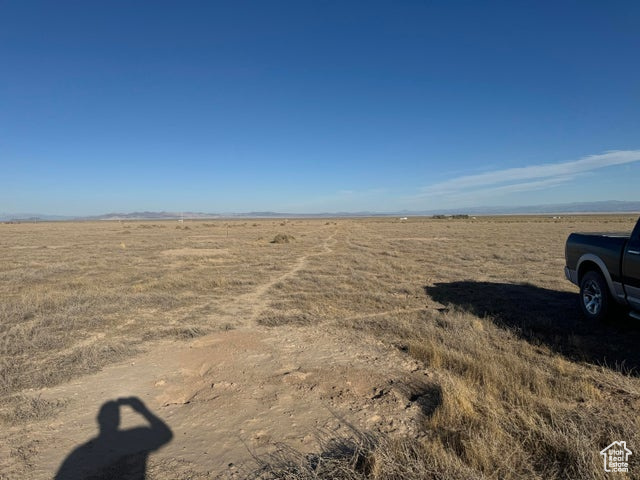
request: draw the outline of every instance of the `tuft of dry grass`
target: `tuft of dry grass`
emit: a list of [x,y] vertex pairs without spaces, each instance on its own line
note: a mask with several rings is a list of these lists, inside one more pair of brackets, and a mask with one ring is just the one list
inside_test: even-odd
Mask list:
[[275,236],[271,242],[271,243],[280,244],[289,243],[295,239],[292,235],[280,233]]
[[0,424],[11,425],[26,424],[34,421],[38,421],[53,417],[59,413],[65,407],[65,402],[60,400],[49,400],[41,398],[41,396],[33,397],[22,395],[13,395],[5,400],[0,407]]
[[300,326],[305,325],[309,325],[314,323],[314,318],[308,314],[300,312],[287,313],[289,314],[269,313],[261,316],[258,320],[258,324],[270,327],[273,327],[285,325],[296,325]]

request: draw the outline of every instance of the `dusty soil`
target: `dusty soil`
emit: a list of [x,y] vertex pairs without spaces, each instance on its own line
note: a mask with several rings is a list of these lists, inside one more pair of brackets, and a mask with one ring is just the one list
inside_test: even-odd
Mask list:
[[[149,352],[91,375],[57,387],[34,392],[46,399],[65,399],[64,413],[53,420],[18,429],[10,433],[28,436],[37,449],[37,456],[30,459],[29,478],[50,478],[71,450],[98,434],[96,414],[106,400],[137,396],[172,429],[175,439],[151,458],[152,463],[162,464],[164,459],[180,459],[182,467],[217,475],[238,473],[251,467],[253,456],[273,452],[282,441],[302,451],[317,451],[320,432],[336,435],[349,435],[349,423],[386,432],[415,433],[421,410],[418,403],[410,400],[415,386],[428,382],[428,374],[414,362],[400,357],[394,350],[375,341],[318,331],[312,328],[271,330],[253,327],[212,334],[187,344],[165,342],[155,345]],[[121,429],[131,428],[141,423],[141,418],[130,412],[123,420]],[[159,473],[157,478],[175,478],[176,471],[166,475]],[[5,472],[16,466],[4,465]]]

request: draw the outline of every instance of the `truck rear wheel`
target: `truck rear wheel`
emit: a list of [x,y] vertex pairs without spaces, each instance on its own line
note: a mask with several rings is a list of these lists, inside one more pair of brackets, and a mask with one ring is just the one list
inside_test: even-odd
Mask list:
[[606,282],[601,273],[593,270],[586,273],[581,280],[580,285],[580,305],[583,313],[588,319],[598,321],[604,320],[609,315],[611,308],[611,300]]

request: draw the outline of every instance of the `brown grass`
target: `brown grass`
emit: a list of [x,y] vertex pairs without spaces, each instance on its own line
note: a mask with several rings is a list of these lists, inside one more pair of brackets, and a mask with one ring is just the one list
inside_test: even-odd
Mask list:
[[[33,421],[56,412],[62,406],[32,405],[16,411],[24,389],[53,385],[94,370],[161,341],[192,338],[214,330],[235,328],[228,320],[229,302],[286,272],[307,254],[304,265],[269,289],[269,307],[256,321],[266,326],[322,324],[329,331],[348,329],[383,340],[421,363],[439,389],[438,405],[425,406],[421,436],[397,438],[359,431],[347,439],[326,439],[323,450],[310,457],[285,447],[278,455],[265,459],[255,478],[462,479],[476,478],[605,479],[599,451],[614,440],[625,440],[635,454],[640,444],[639,326],[620,318],[607,324],[590,324],[579,317],[574,287],[562,277],[564,242],[570,231],[628,231],[636,218],[625,216],[565,216],[560,220],[541,217],[510,217],[444,220],[412,218],[402,224],[386,218],[330,221],[321,220],[191,223],[175,228],[173,223],[73,223],[0,225],[0,399],[0,422]],[[284,227],[296,240],[283,249],[266,241]],[[629,478],[634,478],[640,468],[634,454]]]
[[[320,473],[308,463],[288,478],[333,478],[337,467],[350,471],[340,478],[605,478],[598,452],[616,438],[628,439],[629,444],[640,444],[636,411],[640,404],[640,383],[635,376],[640,360],[636,346],[640,337],[636,326],[621,319],[606,325],[589,325],[579,317],[574,289],[562,276],[564,241],[571,230],[629,230],[634,219],[574,217],[558,223],[538,218],[507,218],[471,220],[442,223],[416,220],[400,227],[384,220],[352,223],[345,231],[331,258],[318,258],[297,276],[279,287],[271,310],[259,319],[266,325],[326,322],[328,328],[350,328],[382,338],[424,363],[440,384],[442,401],[432,414],[425,415],[423,439],[376,438],[377,444],[360,444],[338,459],[332,456],[331,467]],[[273,479],[293,467],[272,469]]]

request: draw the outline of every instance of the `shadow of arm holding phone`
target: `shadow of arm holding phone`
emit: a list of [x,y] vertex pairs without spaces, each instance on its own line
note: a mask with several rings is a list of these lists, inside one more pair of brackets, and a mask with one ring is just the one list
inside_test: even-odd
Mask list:
[[[55,476],[55,480],[104,479],[143,480],[146,474],[146,467],[148,455],[171,441],[173,434],[169,427],[149,410],[138,397],[130,397],[105,402],[100,409],[97,418],[100,429],[99,435],[74,450],[65,460]],[[121,406],[128,406],[145,418],[149,425],[120,431],[120,410]]]

